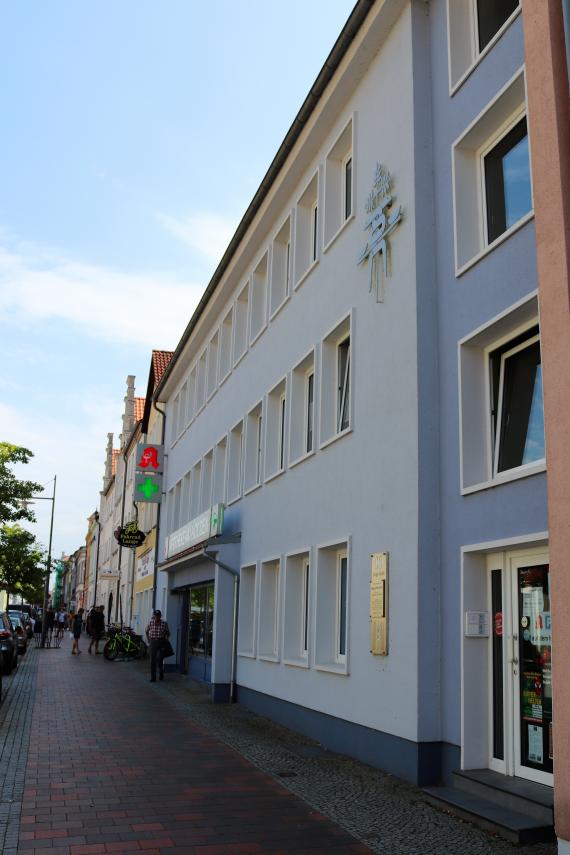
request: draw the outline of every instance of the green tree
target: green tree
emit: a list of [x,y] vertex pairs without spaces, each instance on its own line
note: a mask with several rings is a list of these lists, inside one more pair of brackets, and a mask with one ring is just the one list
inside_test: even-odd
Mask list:
[[4,590],[9,597],[15,595],[21,596],[28,601],[37,602],[42,599],[43,586],[46,572],[45,559],[45,554],[36,540],[33,534],[16,524],[12,525],[5,524],[0,527],[0,590]]
[[28,463],[33,454],[30,450],[5,442],[0,442],[0,524],[26,520],[34,523],[35,517],[33,511],[28,508],[25,503],[29,501],[34,493],[43,492],[43,486],[35,482],[18,479],[10,469],[10,464],[23,463]]

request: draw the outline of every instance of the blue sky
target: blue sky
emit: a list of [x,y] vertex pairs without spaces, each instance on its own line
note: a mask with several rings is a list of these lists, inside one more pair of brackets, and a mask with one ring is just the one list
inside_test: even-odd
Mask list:
[[[84,542],[87,516],[98,506],[107,430],[118,435],[127,373],[137,376],[137,394],[145,395],[151,347],[173,349],[219,258],[352,8],[354,0],[290,0],[284,4],[254,0],[201,3],[191,0],[120,0],[31,0],[3,5],[0,32],[0,109],[3,119],[0,143],[0,326],[1,343],[0,408],[2,439],[32,448],[36,458],[19,473],[45,484],[58,473],[53,554],[72,551]],[[50,502],[38,503],[37,537],[47,543]]]

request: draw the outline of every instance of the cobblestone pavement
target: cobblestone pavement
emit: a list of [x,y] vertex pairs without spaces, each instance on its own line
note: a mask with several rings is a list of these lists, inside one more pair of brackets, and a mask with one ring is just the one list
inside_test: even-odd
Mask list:
[[[344,853],[373,851],[387,855],[482,855],[488,853],[555,855],[553,844],[517,848],[428,805],[419,789],[357,762],[325,751],[318,744],[235,705],[210,705],[207,693],[183,676],[168,673],[164,683],[148,684],[148,663],[106,662],[95,656],[70,657],[68,644],[60,651],[30,651],[0,711],[0,755],[2,762],[8,749],[14,787],[7,841],[12,847],[22,805],[18,855],[82,855],[128,851],[142,855],[213,855],[242,852],[309,852]],[[23,803],[16,798],[21,789],[22,759],[30,743]],[[35,705],[30,704],[37,658],[40,662]],[[3,855],[16,855],[16,849],[4,848]],[[25,708],[29,719],[33,705],[33,722],[26,724]],[[17,728],[17,740],[9,736]],[[24,690],[18,696],[19,680]]]
[[[171,701],[171,695],[154,691],[161,683],[150,686],[147,674],[129,663],[108,663],[101,656],[87,655],[85,642],[81,656],[70,656],[71,644],[67,639],[60,650],[30,651],[29,670],[38,663],[35,696],[31,701],[31,725],[26,724],[14,769],[15,787],[21,802],[17,855],[93,855],[128,852],[149,855],[226,855],[233,853],[368,853],[368,848],[282,785],[279,780],[255,767],[227,744],[193,721],[184,709]],[[23,796],[21,796],[20,759],[28,747]],[[16,721],[4,721],[3,738],[10,744]],[[18,696],[17,681],[25,676],[23,670],[9,691],[14,703]],[[15,842],[13,825],[7,824],[11,848]],[[21,716],[18,705],[14,704],[18,730]]]

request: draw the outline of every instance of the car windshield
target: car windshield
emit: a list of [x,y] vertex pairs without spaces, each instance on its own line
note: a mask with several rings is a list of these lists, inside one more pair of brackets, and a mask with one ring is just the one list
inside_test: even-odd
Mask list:
[[18,614],[10,613],[9,612],[9,617],[14,628],[21,625],[22,622],[20,617]]

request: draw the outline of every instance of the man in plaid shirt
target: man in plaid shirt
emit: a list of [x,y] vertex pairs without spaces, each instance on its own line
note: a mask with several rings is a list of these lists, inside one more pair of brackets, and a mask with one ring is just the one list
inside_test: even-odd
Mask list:
[[159,671],[159,679],[164,680],[164,667],[163,663],[164,655],[164,641],[169,638],[170,634],[167,622],[162,620],[160,610],[154,610],[152,619],[146,629],[146,633],[150,648],[151,683],[156,681],[156,667],[158,661]]

